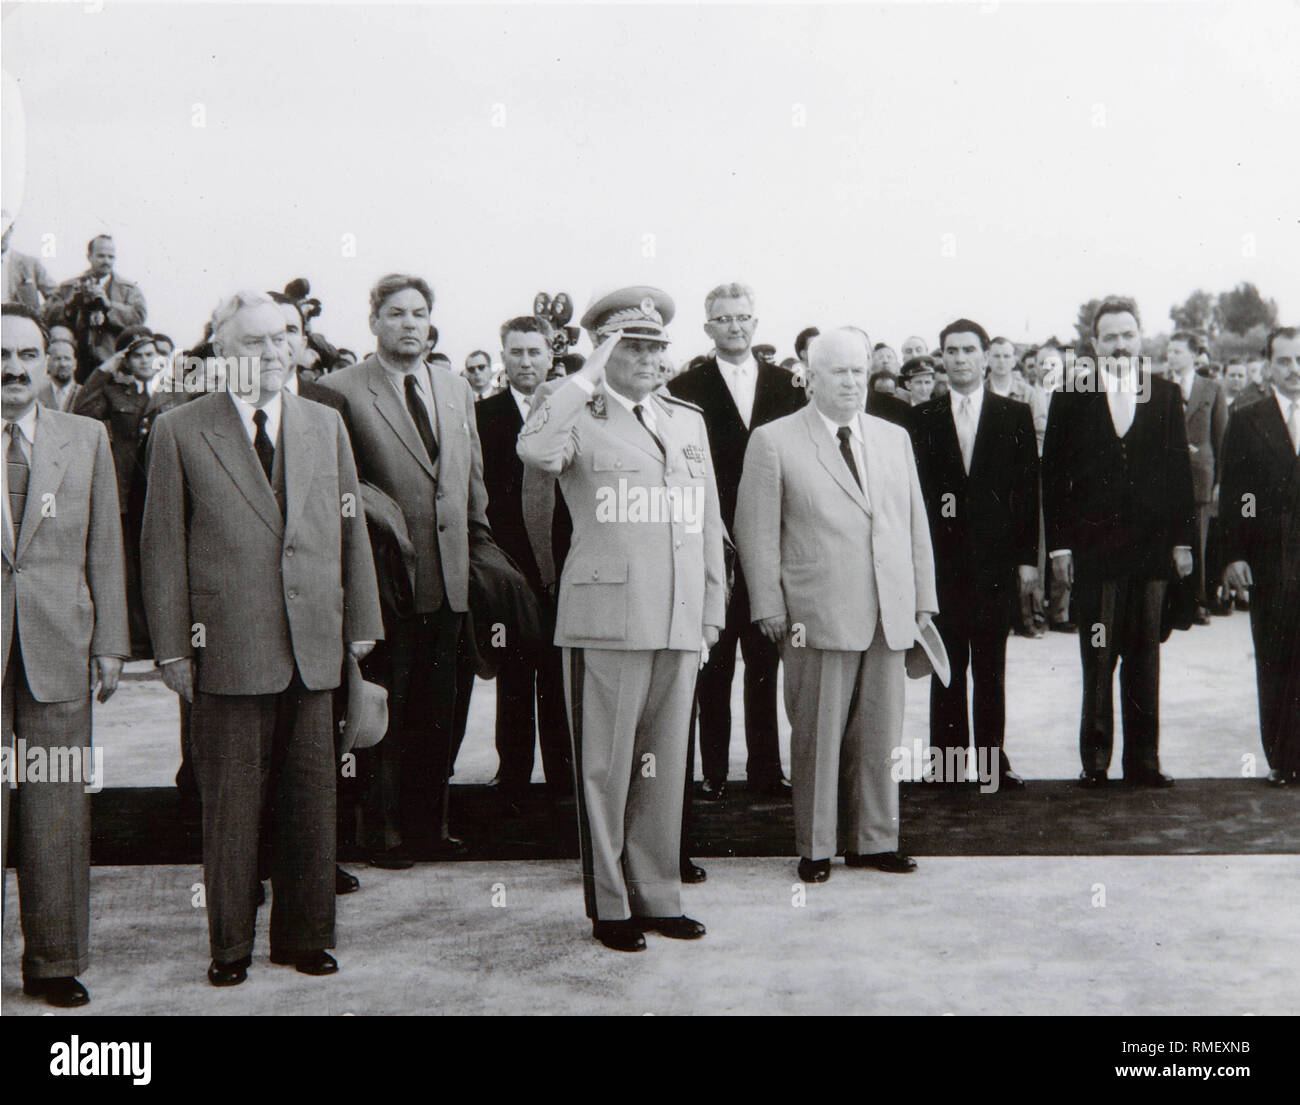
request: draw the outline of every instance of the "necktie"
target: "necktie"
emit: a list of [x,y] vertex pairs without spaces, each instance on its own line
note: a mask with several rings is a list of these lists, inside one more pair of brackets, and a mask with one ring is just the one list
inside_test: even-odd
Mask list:
[[266,431],[267,416],[264,410],[258,408],[253,415],[253,420],[256,427],[254,442],[254,448],[269,485],[271,481],[274,459],[274,447]]
[[9,437],[6,455],[6,471],[11,515],[15,539],[17,538],[23,517],[30,472],[29,463],[19,442],[22,432],[16,424],[11,424],[5,429]]
[[863,487],[862,480],[856,464],[850,444],[852,433],[849,426],[840,426],[837,430],[837,436],[839,440],[839,449],[854,480],[861,491]]
[[637,404],[632,408],[637,419],[655,443],[666,459],[666,450],[660,438],[654,434],[647,424],[644,416],[642,404]]
[[1293,446],[1300,454],[1300,401],[1292,400],[1287,421],[1287,426]]
[[959,400],[957,421],[959,444],[964,468],[967,474],[970,472],[974,440],[973,412],[972,408],[973,402],[970,396],[964,396]]
[[439,448],[429,419],[427,410],[419,395],[416,382],[413,375],[408,374],[404,381],[406,405],[431,462],[435,462],[439,454]]

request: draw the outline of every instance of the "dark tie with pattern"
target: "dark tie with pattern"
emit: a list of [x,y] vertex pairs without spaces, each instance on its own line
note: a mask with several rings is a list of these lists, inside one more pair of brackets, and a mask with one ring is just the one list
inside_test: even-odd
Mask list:
[[840,451],[846,463],[848,468],[860,490],[864,487],[857,467],[850,444],[852,433],[850,427],[842,426],[837,429]]
[[9,438],[6,455],[7,480],[11,515],[15,540],[17,539],[23,516],[29,480],[30,470],[28,461],[19,442],[21,431],[16,424],[10,424],[6,429]]
[[256,427],[254,446],[260,463],[269,485],[271,481],[274,461],[274,447],[266,431],[267,416],[264,410],[258,408],[252,416]]
[[666,450],[661,440],[649,427],[644,416],[642,404],[634,404],[633,410],[635,416],[652,439],[666,459]]
[[416,381],[413,375],[407,374],[404,381],[406,405],[431,462],[435,462],[439,454],[439,448],[429,419],[427,410],[419,395]]

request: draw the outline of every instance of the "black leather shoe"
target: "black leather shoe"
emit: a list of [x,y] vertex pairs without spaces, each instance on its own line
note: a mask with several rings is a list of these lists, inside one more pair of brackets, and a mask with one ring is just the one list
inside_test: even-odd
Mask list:
[[1267,778],[1269,785],[1277,787],[1284,787],[1292,784],[1294,780],[1290,779],[1279,769],[1272,769]]
[[1208,610],[1204,607],[1198,606],[1194,616],[1194,624],[1201,626],[1207,626],[1211,624],[1211,618]]
[[389,870],[410,870],[415,864],[404,847],[398,846],[372,855],[368,861],[371,867]]
[[675,917],[633,917],[631,923],[638,927],[641,932],[655,932],[671,939],[692,940],[702,938],[707,932],[703,924],[683,915]]
[[264,883],[259,880],[257,884],[257,888],[255,892],[255,904],[258,908],[266,903],[266,891]]
[[725,798],[727,791],[727,784],[725,780],[712,780],[706,778],[703,782],[701,788],[701,795],[704,799],[719,801]]
[[343,895],[358,891],[360,887],[359,879],[351,873],[336,865],[335,887],[336,895]]
[[707,880],[707,872],[688,858],[682,857],[680,865],[680,881],[685,884],[698,884]]
[[797,875],[800,880],[806,883],[824,883],[830,878],[830,859],[812,860],[801,858],[798,867]]
[[752,788],[754,793],[767,797],[788,799],[791,795],[791,785],[788,779],[780,776],[774,779],[754,784]]
[[207,973],[208,978],[211,984],[216,987],[230,987],[238,985],[244,982],[247,976],[247,969],[251,963],[251,957],[244,957],[238,960],[226,963],[212,961]]
[[1087,789],[1099,789],[1105,787],[1108,782],[1107,772],[1103,770],[1085,770],[1080,773],[1078,782],[1080,787]]
[[434,843],[431,848],[431,856],[436,860],[454,859],[466,853],[469,848],[464,840],[453,836],[447,836]]
[[84,986],[74,977],[67,976],[51,978],[31,979],[23,978],[23,991],[26,996],[43,998],[48,1005],[59,1008],[73,1008],[83,1006],[89,1003],[89,996]]
[[911,873],[918,868],[914,860],[900,852],[888,852],[866,855],[849,852],[845,856],[846,866],[856,868],[872,868],[889,873]]
[[999,776],[999,789],[1023,789],[1025,786],[1025,780],[1013,770],[1008,769],[1001,772]]
[[605,946],[613,950],[628,952],[635,952],[645,950],[646,944],[644,936],[631,920],[622,921],[593,921],[593,936]]
[[1126,781],[1135,786],[1152,788],[1167,789],[1175,786],[1175,781],[1173,777],[1162,773],[1156,770],[1138,772],[1130,776],[1126,777]]
[[315,976],[321,976],[336,973],[339,969],[336,960],[322,948],[308,952],[283,954],[272,953],[269,960],[275,965],[292,965],[300,973]]

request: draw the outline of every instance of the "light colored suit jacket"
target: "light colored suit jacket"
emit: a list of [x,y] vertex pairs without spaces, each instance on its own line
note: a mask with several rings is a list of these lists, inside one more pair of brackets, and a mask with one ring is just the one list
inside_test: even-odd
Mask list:
[[873,639],[878,612],[890,649],[903,650],[914,644],[917,612],[938,612],[930,531],[908,432],[877,417],[859,414],[864,440],[866,495],[857,485],[813,403],[805,409],[756,429],[748,444],[739,493],[734,535],[748,586],[753,621],[786,614],[792,624],[802,624],[808,648],[865,652]]
[[6,670],[15,631],[19,637],[26,676],[35,700],[42,702],[72,701],[86,696],[89,687],[88,662],[94,656],[129,658],[124,564],[115,472],[105,427],[91,420],[41,407],[38,414],[25,509],[16,545],[8,518],[8,495],[4,496],[3,555],[3,632]]
[[436,409],[437,463],[432,464],[404,403],[389,381],[383,367],[373,355],[358,364],[320,378],[319,384],[341,395],[347,404],[343,416],[350,436],[360,478],[388,495],[401,509],[416,556],[415,613],[434,613],[445,599],[455,613],[468,610],[469,543],[474,529],[490,533],[486,516],[487,495],[484,488],[482,457],[473,404],[473,394],[464,378],[434,368],[429,371]]
[[1214,484],[1228,419],[1228,407],[1224,393],[1216,381],[1196,374],[1193,379],[1190,396],[1185,405],[1184,416],[1189,449],[1195,499],[1198,505],[1206,505],[1212,501]]
[[573,537],[560,581],[555,645],[618,650],[699,650],[705,624],[721,628],[725,619],[722,529],[714,471],[703,416],[696,406],[657,392],[648,397],[667,459],[635,417],[601,387],[591,396],[570,379],[541,401],[520,433],[516,450],[525,465],[556,476],[573,520]]
[[327,407],[284,392],[276,465],[282,465],[285,509],[283,516],[229,393],[209,394],[161,415],[152,431],[148,487],[141,538],[142,590],[155,655],[162,659],[195,657],[198,689],[211,694],[250,695],[278,693],[288,686],[296,666],[308,690],[332,689],[340,683],[344,641],[381,639],[382,623],[371,552],[348,435],[338,414]]
[[73,411],[84,386],[73,381],[69,386],[62,405],[56,403],[52,381],[47,380],[38,393],[37,401],[43,406],[69,413]]
[[4,264],[6,281],[4,291],[4,302],[19,302],[38,312],[42,311],[42,303],[53,295],[57,287],[48,274],[40,260],[25,254],[10,250]]

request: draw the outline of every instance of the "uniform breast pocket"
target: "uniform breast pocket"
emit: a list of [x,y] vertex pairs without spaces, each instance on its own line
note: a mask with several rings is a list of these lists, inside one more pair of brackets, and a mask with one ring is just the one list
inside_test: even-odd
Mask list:
[[636,461],[619,453],[608,450],[594,450],[592,456],[592,471],[599,473],[613,473],[618,474],[637,471],[639,466]]
[[628,562],[620,558],[593,558],[574,565],[565,574],[562,599],[563,614],[561,632],[570,637],[615,641],[626,639],[628,614],[627,610]]

